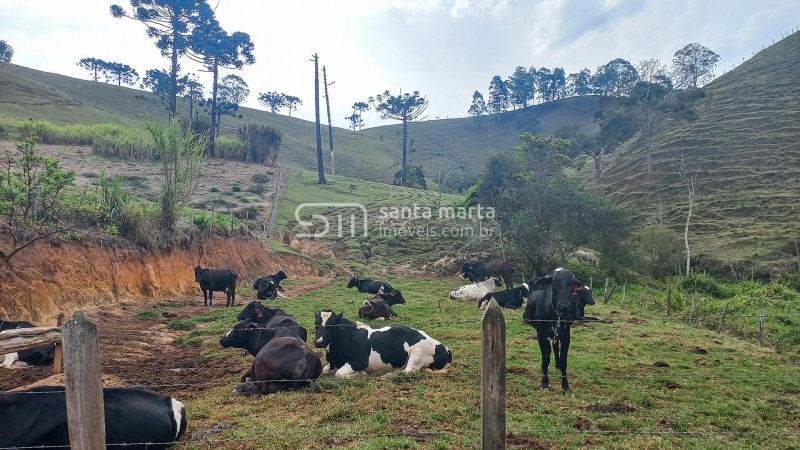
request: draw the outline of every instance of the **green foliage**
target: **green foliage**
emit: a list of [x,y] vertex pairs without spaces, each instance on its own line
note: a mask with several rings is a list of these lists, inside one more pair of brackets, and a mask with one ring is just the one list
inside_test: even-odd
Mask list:
[[231,187],[231,191],[235,193],[241,192],[241,188],[240,184],[236,183],[234,183]]
[[137,313],[137,318],[141,320],[149,320],[154,319],[160,317],[160,315],[158,311],[152,310],[144,310]]
[[778,276],[778,282],[786,286],[791,288],[800,293],[800,272],[784,272]]
[[680,236],[666,227],[660,224],[653,224],[642,227],[637,233],[636,238],[640,254],[645,262],[647,270],[653,278],[660,279],[680,271],[683,255],[683,249]]
[[214,186],[209,189],[209,191],[213,193],[217,193],[221,191],[220,190],[218,187]]
[[735,295],[733,291],[709,276],[694,273],[681,278],[680,282],[680,286],[685,292],[694,293],[710,296],[717,299],[724,299],[729,298]]
[[43,144],[92,146],[92,151],[97,154],[105,156],[140,160],[157,158],[152,138],[144,129],[109,123],[86,125],[88,124],[74,124],[62,126],[55,125],[47,121],[34,120],[20,123],[18,130],[22,138],[35,137]]
[[13,57],[14,51],[11,45],[9,45],[5,40],[0,40],[0,62],[5,63],[9,63]]
[[254,124],[248,124],[243,126],[239,127],[238,132],[239,139],[245,142],[249,150],[244,160],[252,162],[262,163],[270,165],[274,164],[279,152],[282,139],[282,133],[276,129],[269,126]]
[[247,161],[249,154],[247,146],[247,143],[239,139],[226,136],[218,136],[216,139],[215,152],[214,157],[224,159],[243,161]]
[[248,192],[255,194],[260,195],[264,193],[266,189],[264,184],[254,184],[250,186],[249,185]]
[[264,174],[256,174],[251,177],[251,181],[254,183],[259,184],[265,184],[269,182],[270,181],[270,177],[268,175]]

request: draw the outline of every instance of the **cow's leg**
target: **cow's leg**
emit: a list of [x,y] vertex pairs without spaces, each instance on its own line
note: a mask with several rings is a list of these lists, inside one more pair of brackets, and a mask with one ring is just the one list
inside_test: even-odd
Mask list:
[[228,306],[232,307],[235,306],[235,288],[230,290],[230,305]]
[[540,387],[543,389],[547,389],[549,387],[548,368],[550,360],[551,347],[548,339],[544,331],[537,331],[537,336],[542,358],[541,367],[542,378]]
[[343,365],[343,366],[336,371],[335,376],[338,378],[352,378],[364,374],[364,372],[355,371],[348,362]]
[[333,372],[331,368],[330,364],[326,364],[323,368],[321,374],[322,375],[329,375]]
[[562,390],[565,392],[569,390],[569,386],[567,376],[567,360],[568,350],[570,342],[570,330],[569,326],[568,326],[561,330],[562,337],[561,335],[562,347],[558,355],[560,370],[561,370],[562,378],[561,382]]
[[202,289],[202,291],[204,299],[204,306],[208,306],[208,296],[209,298],[208,292],[206,289]]

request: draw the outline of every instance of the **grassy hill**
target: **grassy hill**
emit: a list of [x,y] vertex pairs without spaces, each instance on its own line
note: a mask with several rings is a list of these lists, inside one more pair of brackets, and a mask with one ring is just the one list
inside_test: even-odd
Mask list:
[[795,33],[761,52],[732,71],[716,79],[706,87],[707,95],[699,104],[697,121],[687,124],[672,124],[663,128],[654,140],[653,173],[647,176],[642,143],[636,140],[617,150],[608,167],[602,188],[643,222],[656,216],[660,211],[665,223],[682,233],[687,211],[687,191],[680,178],[674,171],[683,156],[693,170],[700,167],[696,200],[689,238],[699,252],[722,261],[746,264],[749,273],[750,261],[760,262],[762,271],[771,272],[795,259],[795,244],[800,238],[800,71],[800,33]]

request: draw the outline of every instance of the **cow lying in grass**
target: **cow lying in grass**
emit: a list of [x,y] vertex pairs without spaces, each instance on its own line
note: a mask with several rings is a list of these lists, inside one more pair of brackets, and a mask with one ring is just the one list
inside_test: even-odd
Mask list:
[[267,325],[272,328],[277,328],[282,327],[292,329],[301,340],[307,341],[307,330],[301,326],[295,317],[278,308],[270,308],[265,306],[259,301],[252,301],[238,314],[236,318],[241,321],[248,319],[255,323],[263,325]]
[[422,331],[400,325],[375,328],[362,323],[351,321],[343,317],[343,313],[336,314],[329,310],[315,312],[315,345],[320,348],[326,348],[328,365],[323,369],[323,374],[334,373],[336,377],[347,378],[374,372],[402,368],[404,372],[413,372],[424,368],[430,371],[442,371],[448,368],[452,361],[452,353],[448,348]]
[[365,301],[363,305],[358,311],[359,318],[363,318],[371,320],[389,320],[398,316],[392,309],[391,299],[387,300],[388,294],[378,294]]
[[356,287],[359,292],[364,292],[373,294],[384,293],[390,295],[393,299],[393,304],[399,304],[406,303],[400,291],[392,287],[389,283],[367,279],[360,279],[356,277],[352,277],[349,281],[347,287],[348,288]]
[[514,309],[520,308],[524,303],[530,292],[527,283],[523,283],[521,286],[514,288],[501,291],[488,293],[477,302],[480,309],[487,309],[491,299],[493,298],[497,301],[498,305],[505,308]]
[[288,278],[285,272],[281,270],[275,274],[262,277],[256,280],[253,285],[253,289],[256,290],[256,298],[260,300],[268,299],[287,298],[280,293],[283,289],[280,285],[281,281]]
[[449,293],[449,298],[453,300],[461,299],[459,300],[477,301],[483,298],[488,293],[496,292],[503,285],[498,277],[491,277],[484,281],[474,283],[456,288]]

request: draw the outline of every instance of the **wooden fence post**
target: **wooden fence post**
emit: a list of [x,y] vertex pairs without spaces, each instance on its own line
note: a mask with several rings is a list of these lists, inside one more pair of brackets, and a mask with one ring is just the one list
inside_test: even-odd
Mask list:
[[78,310],[63,328],[65,387],[66,407],[71,448],[85,450],[105,450],[105,430],[103,392],[101,376],[101,366],[99,348],[99,337],[96,325],[87,318],[82,312]]
[[766,313],[766,312],[763,308],[762,310],[759,317],[758,326],[758,340],[761,346],[764,346],[763,333],[763,325]]
[[726,303],[720,315],[718,327],[718,332],[721,332],[723,328],[724,324],[724,317],[727,312],[729,302],[726,302]]
[[604,305],[608,303],[613,295],[614,292],[617,286],[616,282],[612,280],[610,282],[611,285],[609,289],[609,278],[606,278],[605,282],[603,302]]
[[666,304],[666,315],[669,317],[671,315],[672,303],[672,291],[671,287],[668,287],[667,293]]
[[[53,366],[53,374],[58,374],[62,373],[63,348],[63,344],[64,343],[60,342],[55,343]],[[65,316],[63,312],[58,315],[57,322],[57,327],[63,327],[65,320]]]
[[505,448],[506,426],[505,400],[506,392],[505,376],[506,368],[506,323],[501,309],[496,301],[492,299],[484,315],[482,322],[482,354],[481,377],[482,384],[481,399],[481,446],[483,450]]

